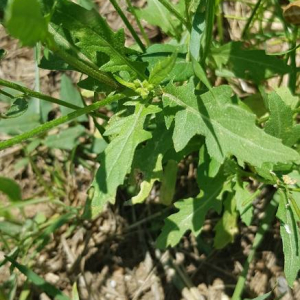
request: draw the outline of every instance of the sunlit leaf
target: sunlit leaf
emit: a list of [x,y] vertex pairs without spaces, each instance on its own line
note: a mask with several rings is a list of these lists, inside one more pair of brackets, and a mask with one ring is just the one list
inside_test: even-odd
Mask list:
[[220,86],[198,97],[194,95],[194,91],[193,82],[179,87],[169,84],[164,90],[163,99],[165,107],[169,106],[180,110],[176,113],[175,120],[175,128],[173,136],[174,145],[177,152],[183,149],[192,137],[197,134],[205,135],[206,139],[206,144],[210,155],[220,162],[230,155],[236,156],[240,164],[247,162],[255,166],[261,166],[264,162],[276,163],[280,162],[299,161],[300,157],[298,153],[290,148],[283,145],[280,140],[268,135],[262,130],[255,125],[255,116],[235,105],[230,104],[231,89],[227,86]]

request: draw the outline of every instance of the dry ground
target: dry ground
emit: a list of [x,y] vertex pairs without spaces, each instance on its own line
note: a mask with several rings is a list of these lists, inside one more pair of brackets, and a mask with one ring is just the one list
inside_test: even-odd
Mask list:
[[[257,228],[256,224],[247,228],[240,225],[240,233],[233,244],[223,250],[213,252],[210,247],[214,235],[213,228],[217,220],[213,213],[206,222],[201,239],[196,239],[187,235],[176,248],[165,251],[158,251],[154,245],[155,239],[159,232],[158,225],[162,224],[166,209],[156,204],[157,190],[155,188],[146,204],[133,207],[120,206],[125,196],[124,191],[120,190],[116,206],[110,207],[95,221],[82,223],[72,228],[71,222],[58,229],[47,246],[34,257],[33,270],[70,296],[73,283],[77,282],[81,299],[108,299],[153,300],[194,299],[223,300],[230,299],[244,262],[249,252]],[[93,174],[92,170],[98,167],[94,157],[85,157],[89,168],[78,161],[74,161],[72,173],[66,163],[69,154],[59,150],[53,151],[41,146],[33,152],[32,157],[43,179],[43,185],[30,165],[16,169],[15,165],[25,156],[21,146],[16,146],[0,153],[0,175],[15,179],[22,187],[24,198],[47,195],[47,187],[51,189],[53,185],[51,173],[59,168],[64,185],[60,200],[71,206],[83,205]],[[289,289],[283,274],[283,261],[282,246],[279,234],[279,224],[275,223],[267,234],[250,268],[247,280],[246,293],[247,297],[254,297],[274,288],[274,297],[286,292],[284,300],[300,299],[300,279],[295,284],[293,290]],[[0,65],[0,77],[24,83],[28,88],[34,88],[35,69],[32,49],[20,49],[17,43],[6,35],[4,29],[0,27],[0,47],[7,50],[8,54]],[[42,92],[59,98],[60,73],[41,70],[40,76]],[[181,176],[178,185],[179,189],[190,192],[193,188],[193,175],[190,171],[195,167],[192,156],[180,165]],[[48,219],[62,212],[61,208],[51,203],[26,207],[25,215],[32,218],[38,213],[43,212]],[[99,11],[106,16],[112,27],[116,29],[122,26],[122,21],[117,17],[108,1],[99,1]],[[249,11],[246,7],[238,2],[232,2],[225,6],[227,15],[249,16]],[[234,20],[229,23],[228,34],[230,39],[238,40],[245,22]],[[164,38],[158,29],[148,26],[146,29],[150,37],[158,40]],[[0,269],[0,284],[9,279],[8,267]],[[33,299],[49,299],[46,295],[32,287]],[[264,198],[257,202],[257,217],[263,208]],[[242,94],[248,92],[237,83],[237,91]],[[0,260],[4,253],[0,241]],[[24,278],[19,276],[19,286],[23,284]],[[137,1],[141,7],[145,1]],[[0,194],[0,202],[6,200]],[[69,73],[74,79],[78,75]]]

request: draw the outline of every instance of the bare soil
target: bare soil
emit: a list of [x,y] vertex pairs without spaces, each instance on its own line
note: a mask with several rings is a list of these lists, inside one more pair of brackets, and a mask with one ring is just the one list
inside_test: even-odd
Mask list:
[[[240,232],[234,243],[222,250],[211,250],[214,234],[213,228],[217,221],[216,215],[211,214],[205,224],[203,232],[198,239],[187,234],[179,245],[174,248],[163,251],[156,249],[155,244],[164,216],[172,210],[155,203],[159,186],[157,186],[145,204],[129,207],[123,205],[127,190],[120,188],[115,206],[108,206],[103,214],[91,222],[79,220],[64,225],[53,234],[49,243],[34,258],[33,270],[68,295],[72,294],[72,286],[77,283],[80,299],[102,300],[106,299],[151,300],[195,299],[220,300],[230,299],[254,239],[258,223],[248,228],[240,223]],[[66,204],[75,207],[83,205],[86,199],[86,193],[93,177],[93,172],[98,166],[95,157],[85,157],[90,168],[82,165],[77,159],[74,163],[72,173],[66,162],[69,154],[59,150],[53,151],[41,146],[33,152],[32,157],[41,174],[44,186],[30,165],[16,169],[15,165],[25,156],[21,146],[16,146],[0,153],[0,175],[17,180],[22,188],[23,198],[48,195],[45,187],[58,189],[51,173],[59,169],[64,184],[60,198]],[[283,274],[283,255],[278,223],[276,221],[267,234],[250,268],[245,289],[245,297],[251,298],[274,289],[272,299],[285,293],[284,300],[300,300],[300,280],[295,282],[293,290],[289,288]],[[35,67],[33,50],[19,47],[17,42],[7,36],[3,28],[0,28],[0,48],[7,50],[8,54],[0,64],[0,77],[19,82],[30,88],[34,88]],[[61,73],[41,70],[40,75],[42,92],[59,98],[60,79]],[[29,218],[34,218],[37,214],[43,212],[47,219],[61,213],[61,208],[50,202],[26,207],[24,214]],[[193,177],[189,170],[194,170],[193,159],[189,158],[182,163],[178,188],[190,192],[193,187]],[[100,14],[105,15],[114,30],[124,26],[107,0],[98,1]],[[238,40],[245,22],[234,20],[228,24],[228,39]],[[247,8],[238,2],[228,2],[226,14],[249,15]],[[150,37],[159,41],[164,37],[158,29],[147,25],[146,29]],[[0,286],[9,279],[9,270],[7,266],[0,268]],[[31,285],[32,299],[49,299],[46,295]],[[265,199],[261,199],[257,204],[256,214],[258,219],[262,211]],[[242,94],[249,92],[237,81],[236,90]],[[4,254],[4,249],[0,240],[0,262]],[[25,279],[19,275],[18,283],[21,289]],[[145,1],[135,1],[137,5],[143,6]],[[1,194],[0,201],[8,201]],[[75,78],[79,75],[68,73]],[[250,88],[252,84],[246,83]]]

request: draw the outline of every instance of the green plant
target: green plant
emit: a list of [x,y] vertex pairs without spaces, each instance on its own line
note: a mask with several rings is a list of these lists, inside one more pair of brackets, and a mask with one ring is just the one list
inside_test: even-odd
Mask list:
[[[259,9],[268,1],[258,1],[242,35],[243,41],[224,42],[219,0],[181,1],[176,5],[169,1],[149,0],[146,8],[140,10],[130,7],[137,20],[143,19],[158,27],[172,39],[163,44],[145,45],[120,9],[117,1],[111,1],[135,39],[137,47],[128,48],[124,46],[125,39],[123,30],[113,32],[103,18],[93,9],[89,10],[68,0],[53,1],[33,0],[28,1],[10,0],[5,9],[4,24],[8,32],[25,46],[34,46],[41,42],[43,55],[38,67],[56,70],[74,70],[86,75],[85,79],[78,81],[78,87],[93,92],[95,101],[88,106],[79,94],[75,104],[74,99],[56,99],[0,78],[0,85],[9,89],[0,92],[11,105],[10,109],[1,115],[0,128],[8,128],[19,116],[20,124],[30,121],[28,130],[0,143],[1,150],[43,134],[47,145],[51,147],[51,138],[44,136],[48,130],[86,115],[92,117],[106,147],[99,155],[100,166],[88,193],[89,197],[82,218],[95,218],[104,208],[107,203],[115,204],[117,189],[123,185],[129,185],[129,175],[137,171],[143,175],[138,194],[129,198],[127,204],[133,205],[146,200],[156,182],[161,182],[161,203],[170,206],[175,197],[177,164],[191,154],[197,166],[197,192],[177,200],[174,205],[178,211],[167,217],[156,244],[160,249],[176,245],[189,229],[194,235],[200,235],[207,212],[213,210],[221,216],[215,228],[216,233],[214,245],[218,250],[233,241],[238,231],[237,218],[249,226],[253,219],[253,200],[268,189],[270,198],[265,208],[266,218],[260,221],[260,229],[257,234],[251,254],[232,299],[240,299],[249,264],[266,230],[270,225],[275,215],[279,221],[285,259],[285,272],[288,283],[292,285],[299,271],[300,261],[300,236],[297,223],[300,219],[300,161],[299,148],[300,130],[299,117],[300,107],[296,89],[297,76],[296,55],[298,32],[297,27],[287,24],[278,10],[273,11],[274,16],[283,22],[286,31],[282,34],[290,44],[291,50],[279,55],[270,55],[259,49],[257,40],[251,36],[250,25],[256,19]],[[242,99],[232,88],[236,78],[251,82],[259,90],[254,95]],[[54,103],[63,106],[62,116],[50,122],[44,122],[42,117],[49,109],[42,103]],[[266,89],[265,82],[271,77],[289,75],[289,88],[282,85],[271,91]],[[107,118],[96,111],[109,103],[115,114],[103,125],[97,124],[97,118]],[[40,117],[32,112],[32,97],[40,99]],[[219,40],[212,39],[216,15]],[[82,135],[85,129],[78,128],[65,136]],[[222,85],[215,86],[216,77],[222,78]],[[63,137],[61,142],[52,147],[60,147],[65,142]],[[5,7],[7,1],[1,1],[1,9]],[[13,89],[22,94],[13,94]],[[243,43],[247,39],[250,46]],[[6,54],[1,51],[3,60]]]

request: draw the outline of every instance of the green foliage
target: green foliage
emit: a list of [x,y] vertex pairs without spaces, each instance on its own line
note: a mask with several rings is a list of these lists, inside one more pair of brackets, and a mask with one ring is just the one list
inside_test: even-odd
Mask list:
[[154,86],[158,85],[165,80],[165,79],[173,69],[176,62],[177,53],[175,52],[173,55],[166,59],[158,62],[153,68],[150,73],[149,79],[149,83],[154,85]]
[[236,210],[236,202],[232,195],[229,194],[227,198],[224,202],[224,212],[222,217],[218,222],[215,227],[216,234],[214,242],[214,246],[216,249],[220,249],[225,247],[228,243],[233,242],[235,236],[238,232],[237,219],[238,221],[238,214]]
[[272,295],[272,291],[270,292],[269,292],[265,294],[252,299],[247,299],[249,298],[243,300],[263,300],[267,299]]
[[22,98],[17,98],[12,104],[3,117],[8,118],[15,118],[20,116],[25,113],[28,108],[28,103],[26,99]]
[[[73,3],[66,0],[63,0],[58,2],[54,13],[51,20],[54,24],[67,30],[70,35],[71,40],[80,50],[84,54],[92,61],[101,65],[101,70],[107,72],[128,71],[144,79],[144,74],[140,71],[140,63],[131,61],[127,56],[130,51],[124,46],[125,38],[123,30],[114,33],[107,24],[105,20],[94,10],[87,10]],[[98,50],[99,51],[107,55],[101,58],[101,61],[98,61],[99,57],[97,55]]]
[[290,286],[292,286],[294,281],[297,277],[298,273],[300,269],[300,254],[299,250],[300,244],[300,234],[296,218],[296,214],[290,200],[288,195],[281,191],[278,191],[275,197],[278,197],[279,205],[277,213],[277,216],[281,222],[280,227],[280,233],[282,238],[284,255],[285,255],[284,266],[285,275]]
[[209,154],[221,163],[230,155],[234,155],[242,166],[244,161],[258,167],[267,162],[276,163],[286,163],[290,161],[299,161],[300,156],[297,152],[285,146],[278,140],[266,134],[255,125],[255,116],[235,105],[230,104],[231,89],[227,86],[222,86],[215,88],[210,92],[205,93],[198,97],[194,94],[194,87],[192,82],[188,84],[180,87],[169,84],[164,90],[163,96],[164,106],[179,109],[175,117],[175,127],[173,137],[175,151],[181,151],[195,134],[200,134],[206,136],[206,142]]
[[[61,78],[61,83],[60,98],[67,102],[77,105],[79,107],[84,107],[83,102],[81,96],[79,92],[74,86],[70,78],[65,75],[64,74]],[[62,115],[66,115],[74,110],[71,109],[66,107],[65,107],[60,107]],[[86,116],[81,116],[83,117],[78,118],[78,121],[85,121],[87,120]]]
[[96,175],[92,185],[93,189],[93,193],[91,207],[92,216],[95,216],[103,210],[104,205],[108,202],[114,203],[117,187],[123,183],[126,175],[130,169],[136,147],[141,143],[151,137],[151,133],[143,129],[147,115],[157,113],[161,110],[157,107],[152,105],[146,106],[144,104],[136,103],[127,103],[135,106],[134,114],[121,118],[117,115],[112,119],[105,133],[106,136],[114,135],[115,136],[109,144],[103,153],[100,154],[100,159],[101,165]]
[[28,278],[32,283],[38,287],[48,295],[52,297],[57,300],[70,300],[68,297],[59,290],[39,276],[31,270],[25,266],[18,263],[11,258],[7,256],[6,258],[12,265],[12,266],[16,268]]
[[5,194],[7,195],[11,202],[12,201],[18,201],[22,200],[22,195],[20,186],[13,180],[8,178],[2,177],[0,177],[0,191]]
[[169,35],[174,37],[178,36],[179,30],[178,26],[181,25],[176,21],[172,15],[165,6],[160,3],[160,1],[156,0],[149,0],[148,3],[147,7],[136,12],[139,17],[140,18],[145,20],[150,24],[155,26],[159,26],[162,30],[164,32]]
[[150,193],[155,181],[161,181],[163,174],[163,168],[162,161],[164,156],[168,150],[172,148],[172,141],[171,136],[172,132],[170,130],[166,130],[164,124],[159,124],[158,128],[152,133],[152,137],[146,146],[136,151],[136,152],[133,164],[134,169],[135,169],[142,173],[143,179],[142,183],[140,185],[140,191],[137,195],[132,198],[132,203],[134,204],[143,202],[147,198]]
[[[94,8],[93,2],[86,0],[70,1],[8,0],[4,23],[9,33],[25,46],[33,46],[39,41],[43,46],[43,58],[38,61],[40,68],[61,71],[73,70],[82,74],[76,88],[66,73],[61,76],[60,100],[1,79],[0,84],[7,88],[0,90],[0,98],[4,108],[11,106],[5,113],[1,112],[0,133],[17,136],[7,141],[0,142],[0,149],[22,142],[26,152],[38,152],[38,145],[52,149],[61,149],[63,153],[71,153],[70,159],[85,164],[86,154],[94,154],[100,164],[88,193],[84,217],[95,219],[108,203],[114,204],[118,195],[118,189],[122,190],[122,199],[129,206],[149,200],[154,185],[159,203],[176,208],[166,218],[156,244],[158,248],[174,247],[187,232],[200,236],[206,217],[219,216],[215,228],[214,248],[219,249],[234,241],[241,220],[248,227],[257,217],[253,202],[266,189],[274,197],[265,209],[268,215],[263,219],[271,223],[274,203],[278,202],[277,217],[279,221],[285,259],[285,273],[290,287],[297,276],[300,263],[299,249],[300,243],[298,223],[300,219],[300,177],[299,173],[300,151],[299,97],[292,93],[296,86],[285,87],[282,79],[276,88],[269,90],[269,78],[286,75],[295,83],[295,51],[289,51],[281,56],[267,54],[259,45],[264,36],[254,36],[250,40],[223,42],[225,38],[222,30],[223,16],[219,10],[220,1],[196,0],[179,1],[177,5],[165,0],[148,0],[145,8],[135,10],[138,23],[142,19],[159,28],[171,38],[161,43],[140,47],[142,52],[135,51],[137,45],[126,47],[124,30],[113,31],[103,17]],[[27,202],[16,202],[21,199],[21,190],[13,181],[0,177],[0,188],[12,201],[9,207],[0,207],[9,217],[0,223],[0,231],[6,237],[17,240],[21,237],[25,225],[17,222],[8,212],[10,208],[23,208]],[[59,217],[40,226],[36,220],[26,229],[30,236],[39,235],[33,242],[35,251],[40,251],[57,229],[82,214],[63,204],[66,211]],[[29,269],[15,261],[24,249],[18,243],[14,257],[6,258],[36,285],[58,299],[66,299]],[[178,183],[186,170],[187,160],[193,169],[189,171],[188,179],[192,187],[190,191],[180,190]],[[255,87],[253,93],[245,95],[237,91],[239,82],[249,82]],[[53,103],[60,105],[58,112],[62,117],[45,123]],[[263,233],[269,225],[263,221],[254,241],[262,241]],[[50,102],[50,107],[42,112],[40,100]],[[25,141],[40,134],[39,139],[26,146]],[[46,134],[51,129],[65,123],[69,125]],[[255,242],[251,251],[251,260],[259,244]],[[294,39],[287,29],[286,40]],[[6,2],[0,0],[0,9],[4,9]],[[88,134],[88,129],[96,127],[95,133]],[[97,110],[105,106],[106,115]],[[271,293],[256,298],[265,300]],[[4,59],[4,51],[0,50],[0,58]],[[249,25],[242,36],[247,36]],[[255,10],[248,22],[254,19]],[[39,199],[30,199],[31,204]]]
[[[208,158],[207,160],[201,161],[198,170],[198,181],[201,192],[196,198],[190,198],[179,201],[174,204],[179,211],[176,213],[170,216],[165,220],[165,224],[160,235],[157,240],[157,247],[161,248],[165,248],[168,246],[175,246],[180,240],[182,236],[187,230],[191,230],[192,233],[196,235],[200,234],[207,212],[212,209],[219,213],[220,213],[222,206],[222,192],[226,178],[222,167],[215,175],[211,170],[211,164],[215,163]],[[207,154],[203,154],[203,149],[201,149],[203,157],[207,158]]]
[[282,60],[280,60],[274,56],[270,56],[266,54],[263,50],[251,50],[243,48],[242,42],[231,42],[220,47],[212,49],[211,54],[213,59],[220,71],[224,65],[231,71],[231,75],[239,78],[250,79],[259,84],[265,79],[273,76],[276,74],[282,75],[290,72],[291,68]]
[[295,124],[292,107],[288,106],[280,96],[276,92],[272,92],[268,97],[268,102],[270,114],[270,119],[266,122],[265,131],[271,135],[277,137],[281,139],[283,143],[289,146],[293,146],[300,138],[300,124]]
[[23,46],[34,46],[37,42],[41,41],[45,41],[48,35],[47,22],[42,14],[40,2],[37,0],[29,0],[25,1],[21,0],[9,0],[6,8],[5,21],[6,26],[10,34],[16,38],[18,38]]
[[80,143],[79,138],[81,136],[85,133],[85,129],[82,125],[78,125],[74,127],[71,127],[60,132],[52,135],[47,136],[44,142],[45,145],[50,148],[56,148],[60,149],[71,150],[77,145]]

